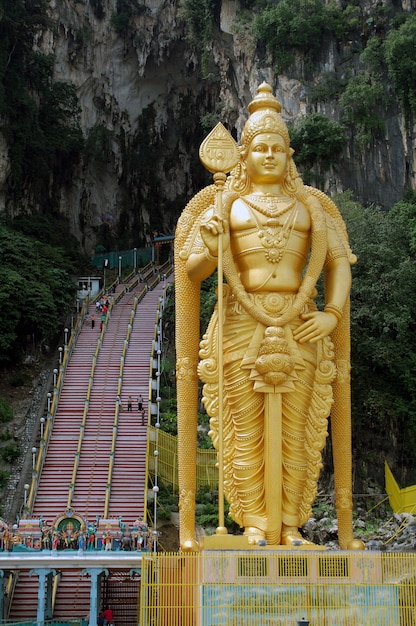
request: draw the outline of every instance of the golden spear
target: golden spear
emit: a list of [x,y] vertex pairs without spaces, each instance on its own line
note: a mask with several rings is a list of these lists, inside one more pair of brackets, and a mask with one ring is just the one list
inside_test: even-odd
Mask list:
[[[205,168],[212,173],[216,190],[215,205],[215,213],[222,221],[222,195],[226,179],[226,174],[234,168],[239,161],[240,156],[237,144],[222,123],[218,123],[201,144],[199,152],[200,159]],[[218,493],[218,526],[215,534],[228,534],[224,521],[224,460],[223,437],[223,291],[222,287],[223,281],[223,232],[218,235],[218,262],[217,266],[218,282],[217,299],[218,321],[217,346],[218,370],[218,428],[219,432],[218,449],[219,480]]]

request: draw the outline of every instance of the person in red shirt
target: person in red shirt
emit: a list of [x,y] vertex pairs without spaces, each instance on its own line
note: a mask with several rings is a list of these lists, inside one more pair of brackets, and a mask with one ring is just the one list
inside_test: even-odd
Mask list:
[[104,625],[106,626],[107,625],[114,624],[113,619],[113,613],[112,609],[110,609],[108,605],[106,605],[103,612],[104,621]]

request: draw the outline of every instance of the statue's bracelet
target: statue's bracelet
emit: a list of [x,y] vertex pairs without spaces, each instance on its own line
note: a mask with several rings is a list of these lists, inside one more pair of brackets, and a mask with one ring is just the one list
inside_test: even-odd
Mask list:
[[326,304],[324,308],[324,312],[331,313],[336,317],[339,322],[342,319],[343,313],[341,308],[333,304]]

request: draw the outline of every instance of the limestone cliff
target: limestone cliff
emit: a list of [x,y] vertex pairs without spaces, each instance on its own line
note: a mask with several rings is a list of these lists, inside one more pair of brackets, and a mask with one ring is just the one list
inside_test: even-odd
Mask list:
[[[187,25],[179,0],[149,0],[139,3],[132,0],[51,0],[48,5],[49,23],[38,30],[34,48],[45,55],[53,55],[53,79],[75,85],[80,111],[80,124],[86,144],[80,159],[69,168],[67,176],[57,179],[54,171],[50,171],[51,185],[44,192],[53,208],[67,215],[72,230],[89,254],[99,242],[109,249],[142,244],[155,229],[172,232],[181,209],[192,194],[210,179],[198,161],[198,148],[208,129],[210,119],[218,115],[238,139],[245,119],[247,105],[261,80],[270,81],[283,106],[283,115],[288,122],[309,113],[319,112],[337,121],[341,115],[337,97],[319,101],[310,97],[322,76],[336,75],[342,82],[347,59],[354,59],[348,66],[348,73],[358,71],[359,57],[353,41],[340,44],[326,38],[312,76],[307,77],[302,56],[297,53],[295,62],[287,73],[276,74],[270,53],[255,42],[248,24],[241,21],[240,10],[251,3],[231,0],[210,3],[216,8],[211,43],[201,42],[201,50],[186,39]],[[416,167],[413,155],[414,133],[405,120],[397,98],[393,95],[382,105],[384,128],[382,135],[370,141],[364,150],[355,141],[353,128],[348,129],[348,142],[337,165],[320,172],[322,185],[328,192],[352,189],[360,201],[380,203],[388,207],[401,198],[405,187],[416,187],[414,176]],[[0,132],[0,210],[42,210],[42,201],[34,201],[30,193],[21,196],[17,207],[11,208],[10,174],[10,148]],[[413,10],[408,1],[404,0],[396,8],[400,13]],[[365,9],[369,16],[376,1],[367,0]],[[123,13],[123,7],[130,6],[134,9]]]

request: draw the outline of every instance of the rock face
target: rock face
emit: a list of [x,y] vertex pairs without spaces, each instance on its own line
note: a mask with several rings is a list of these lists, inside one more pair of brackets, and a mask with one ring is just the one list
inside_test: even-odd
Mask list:
[[[109,231],[112,238],[108,246],[139,245],[149,238],[154,230],[173,232],[177,218],[186,201],[202,186],[211,180],[198,161],[198,146],[209,131],[210,116],[217,115],[239,139],[246,115],[247,106],[261,80],[269,81],[281,101],[285,120],[293,121],[308,113],[320,112],[337,121],[340,115],[336,100],[312,105],[310,95],[315,78],[309,82],[299,78],[303,59],[298,60],[291,76],[275,73],[267,54],[258,52],[247,29],[237,28],[240,3],[236,0],[217,2],[218,12],[208,56],[208,66],[201,74],[201,55],[186,40],[185,26],[178,0],[149,0],[141,3],[123,2],[135,7],[127,23],[123,23],[119,0],[51,0],[49,4],[51,27],[39,34],[36,44],[41,53],[54,55],[54,79],[71,83],[76,87],[80,108],[80,121],[87,147],[80,163],[73,168],[69,181],[61,185],[53,200],[57,209],[68,217],[71,229],[87,253],[91,253],[104,232]],[[357,147],[353,133],[336,169],[322,173],[323,188],[329,192],[351,189],[361,202],[376,202],[388,207],[401,198],[405,188],[415,186],[412,152],[413,136],[406,127],[399,107],[393,100],[386,112],[385,136],[362,151]],[[336,72],[342,79],[342,66],[349,51],[328,43],[322,56],[318,74]],[[9,167],[7,148],[0,133],[0,211],[8,207],[7,179]],[[21,209],[32,209],[27,200],[22,202]]]

